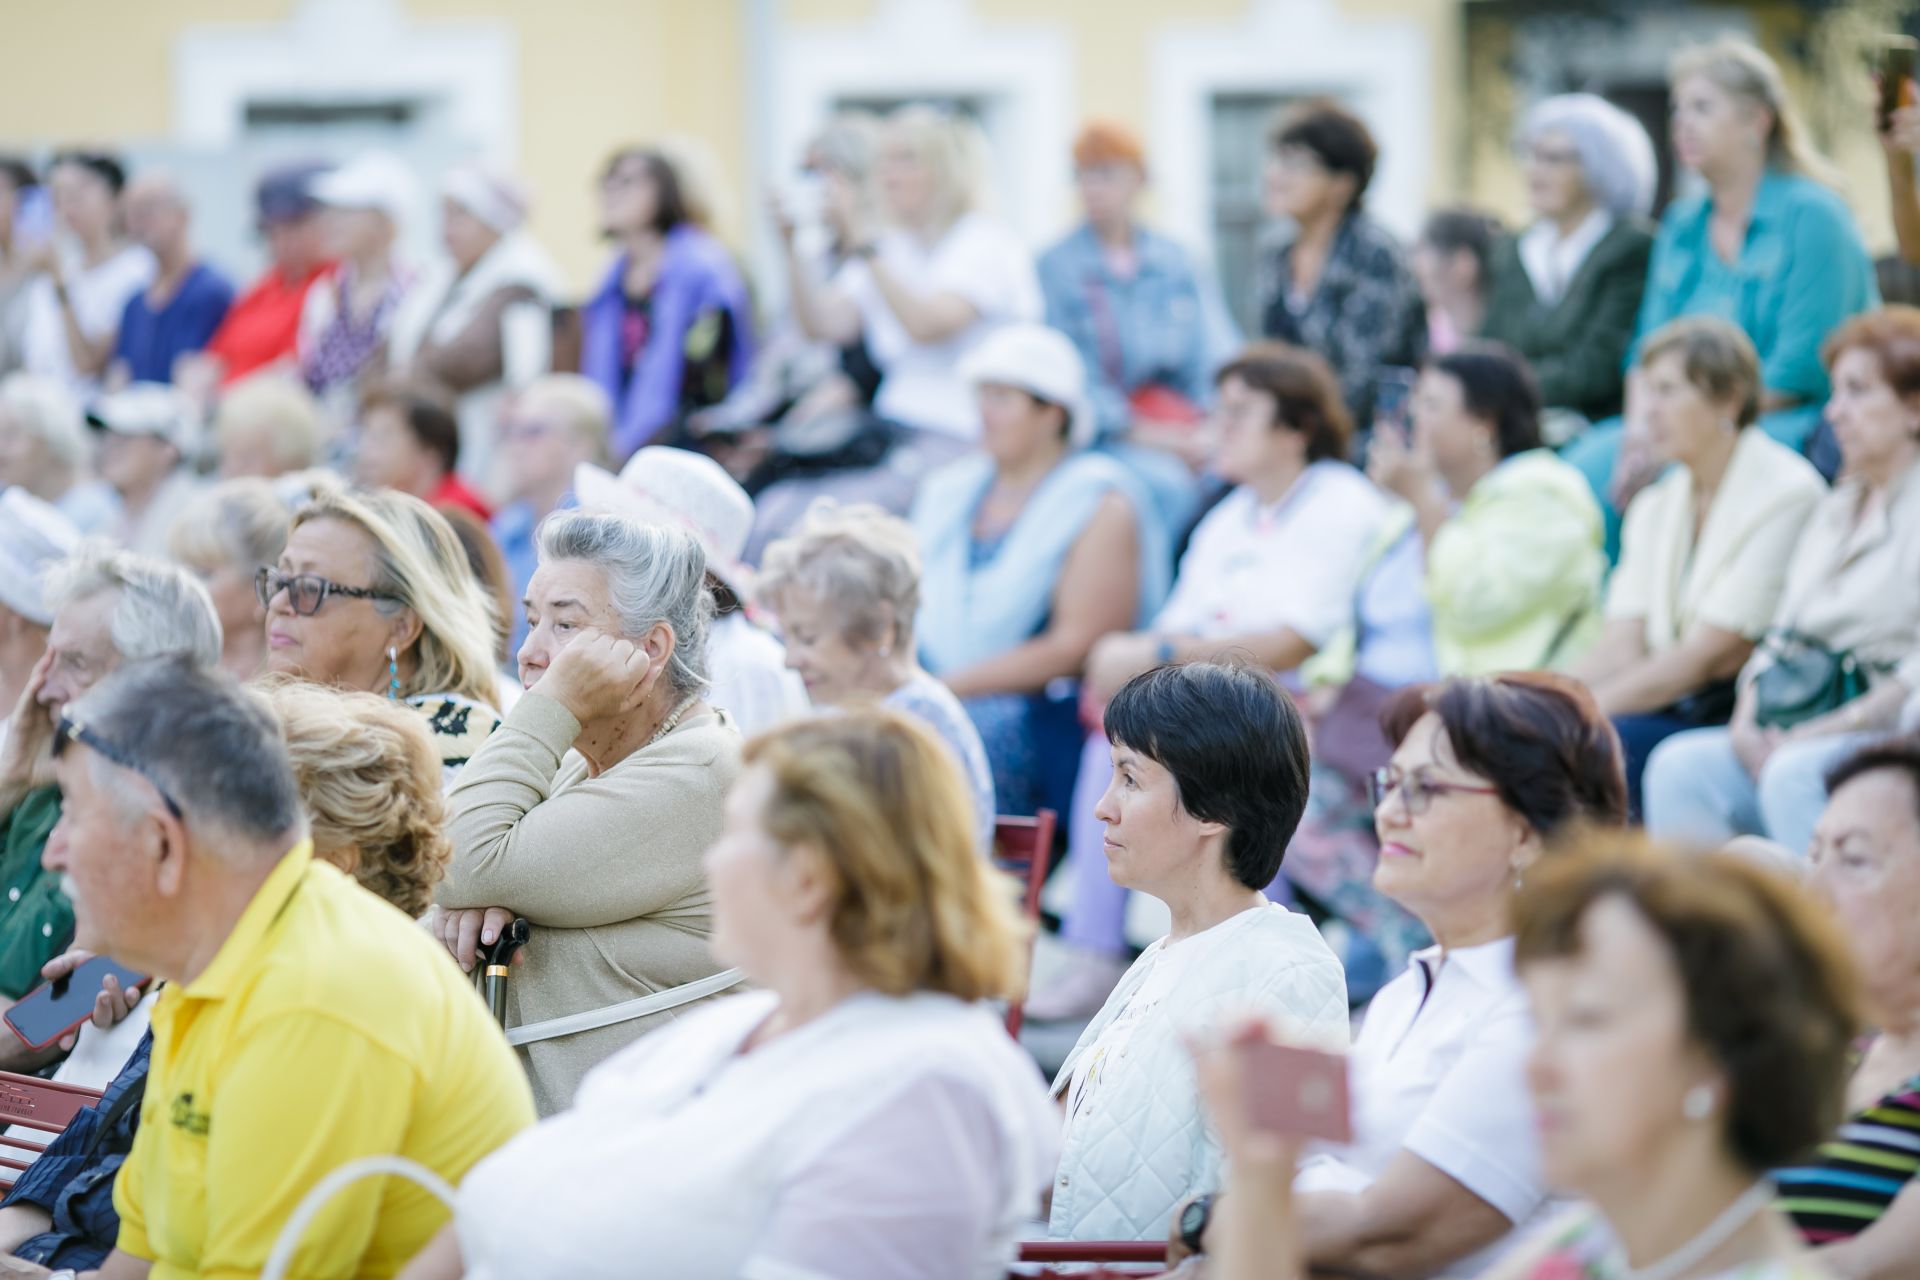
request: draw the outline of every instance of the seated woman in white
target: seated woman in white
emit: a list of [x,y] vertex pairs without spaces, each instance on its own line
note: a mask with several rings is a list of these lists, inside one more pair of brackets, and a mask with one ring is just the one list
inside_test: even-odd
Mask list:
[[1349,1033],[1344,973],[1309,919],[1264,897],[1306,803],[1309,759],[1303,722],[1287,694],[1260,668],[1196,663],[1156,668],[1129,681],[1106,707],[1105,724],[1114,777],[1094,812],[1105,826],[1104,853],[1114,882],[1165,902],[1173,927],[1135,962],[1083,1034],[1053,1084],[1066,1109],[1065,1142],[1051,1200],[1050,1236],[1072,1239],[1155,1239],[1164,1234],[1175,1205],[1190,1192],[1214,1186],[1220,1173],[1221,1146],[1202,1118],[1184,1036],[1250,1010],[1265,1014],[1294,1039],[1345,1049]]
[[977,851],[967,791],[946,747],[914,719],[873,708],[789,724],[751,741],[707,865],[714,903],[714,951],[766,989],[709,1004],[607,1061],[585,1080],[572,1109],[523,1134],[473,1170],[462,1187],[454,1221],[405,1271],[406,1280],[547,1275],[595,1277],[659,1276],[894,1280],[905,1276],[1001,1277],[1012,1257],[1021,1224],[1036,1214],[1057,1150],[1058,1119],[1034,1066],[983,1001],[1017,991],[1023,961],[1012,904]]

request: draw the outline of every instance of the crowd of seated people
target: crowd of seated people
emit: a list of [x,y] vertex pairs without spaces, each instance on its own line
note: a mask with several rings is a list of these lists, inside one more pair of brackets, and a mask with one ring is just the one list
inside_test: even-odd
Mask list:
[[[1679,52],[1670,71],[1675,158],[1698,179],[1650,222],[1661,177],[1645,129],[1597,95],[1545,96],[1521,115],[1526,224],[1445,207],[1403,245],[1367,203],[1381,151],[1360,113],[1318,98],[1292,104],[1264,136],[1268,212],[1252,342],[1234,336],[1208,269],[1147,219],[1148,153],[1127,126],[1094,120],[1071,141],[1077,223],[1036,254],[993,211],[981,130],[926,105],[825,121],[775,206],[785,301],[758,308],[696,155],[653,142],[621,147],[598,172],[598,226],[615,256],[578,298],[529,229],[529,188],[481,164],[427,180],[390,154],[273,167],[253,191],[269,265],[238,293],[207,261],[182,179],[91,150],[51,158],[45,239],[15,236],[37,170],[0,158],[0,1001],[20,1001],[103,952],[143,978],[100,983],[87,1023],[47,1048],[4,1044],[0,1068],[103,1092],[0,1204],[7,1275],[261,1275],[278,1243],[298,1275],[365,1276],[677,1275],[1000,1277],[1018,1253],[1132,1242],[1190,1275],[1845,1280],[1911,1275],[1920,1250],[1920,589],[1920,308],[1880,304],[1853,213],[1767,55],[1734,38]],[[1333,1055],[1351,1105],[1337,1137],[1265,1107],[1275,1049]],[[1003,874],[1006,833],[1050,810],[1043,910]],[[451,1183],[451,1203],[397,1177],[320,1186],[365,1156]],[[1897,194],[1920,143],[1920,105],[1883,124]],[[432,190],[442,243],[419,263],[400,249]]]

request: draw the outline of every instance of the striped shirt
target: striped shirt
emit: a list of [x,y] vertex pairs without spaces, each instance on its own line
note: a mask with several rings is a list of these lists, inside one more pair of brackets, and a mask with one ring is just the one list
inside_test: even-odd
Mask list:
[[1871,1227],[1920,1170],[1920,1078],[1919,1074],[1847,1120],[1833,1138],[1822,1144],[1809,1164],[1780,1170],[1774,1176],[1780,1192],[1780,1207],[1790,1215],[1806,1241],[1815,1246],[1854,1237]]

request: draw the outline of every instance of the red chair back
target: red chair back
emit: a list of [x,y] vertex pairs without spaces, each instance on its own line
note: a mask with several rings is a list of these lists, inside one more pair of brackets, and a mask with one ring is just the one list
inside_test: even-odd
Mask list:
[[[1057,818],[1053,810],[1042,808],[1032,817],[998,816],[995,821],[994,857],[997,864],[1021,876],[1024,883],[1023,912],[1030,922],[1038,922],[1041,894],[1049,869]],[[1024,999],[1011,1004],[1007,1016],[1008,1033],[1017,1038],[1023,1019]]]
[[[12,1124],[57,1136],[79,1112],[96,1104],[102,1095],[100,1091],[8,1072],[0,1072],[0,1124]],[[30,1164],[0,1153],[0,1168],[11,1172],[0,1175],[0,1181],[9,1184]],[[5,1140],[5,1145],[40,1153],[48,1145],[13,1137]]]
[[[1138,1277],[1163,1274],[1163,1270],[1148,1272],[1140,1269],[1143,1265],[1164,1268],[1166,1260],[1166,1242],[1045,1240],[1021,1242],[1017,1260],[1024,1263],[1059,1264],[1096,1264],[1091,1276]],[[1089,1273],[1080,1266],[1068,1272],[1043,1271],[1042,1276],[1071,1274],[1089,1280]],[[1126,1267],[1123,1271],[1107,1271],[1108,1266]]]

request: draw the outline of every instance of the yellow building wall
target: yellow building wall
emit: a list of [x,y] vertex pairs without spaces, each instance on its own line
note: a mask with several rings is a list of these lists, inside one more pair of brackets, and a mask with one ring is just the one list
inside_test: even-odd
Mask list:
[[[399,7],[416,22],[473,18],[497,21],[512,29],[517,43],[518,168],[537,196],[531,226],[578,288],[592,279],[605,254],[596,234],[595,178],[610,151],[623,143],[681,134],[703,143],[725,191],[738,191],[745,176],[747,119],[741,4],[676,0],[403,0]],[[5,7],[9,67],[0,80],[0,143],[48,144],[125,141],[166,137],[172,130],[172,56],[176,36],[204,23],[277,24],[293,14],[296,0],[8,0]],[[739,244],[741,210],[723,202],[721,232]]]

